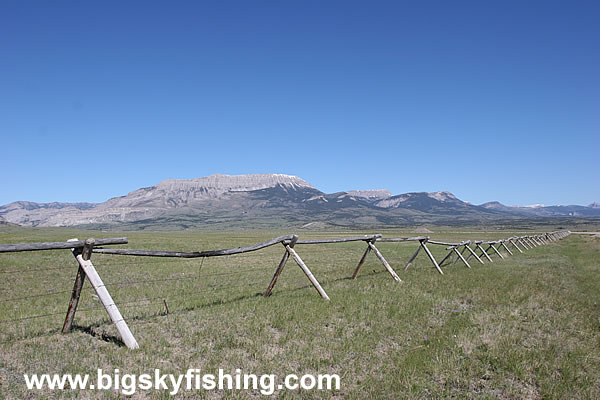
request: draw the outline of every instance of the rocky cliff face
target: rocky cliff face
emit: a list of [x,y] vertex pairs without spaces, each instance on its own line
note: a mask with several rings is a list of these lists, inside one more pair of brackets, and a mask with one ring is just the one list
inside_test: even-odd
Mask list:
[[280,174],[262,174],[240,175],[235,176],[218,174],[206,177],[187,180],[181,180],[173,179],[164,181],[154,186],[140,189],[132,192],[125,196],[111,199],[98,206],[103,209],[112,208],[145,207],[152,207],[165,208],[193,206],[198,203],[223,199],[229,197],[233,194],[243,192],[249,192],[278,187],[285,188],[289,190],[310,189],[316,190],[311,184],[295,176]]

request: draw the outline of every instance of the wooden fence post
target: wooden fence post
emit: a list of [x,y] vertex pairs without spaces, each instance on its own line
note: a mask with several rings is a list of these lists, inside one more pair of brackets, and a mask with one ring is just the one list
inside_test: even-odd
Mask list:
[[[82,267],[78,265],[78,271],[76,276],[72,293],[62,330],[63,335],[71,331],[74,317],[77,308],[81,293],[85,280],[85,273]],[[80,254],[81,254],[84,260],[89,260],[91,256],[92,246],[86,242],[82,250],[81,248],[73,248],[72,252],[75,257]],[[76,241],[79,239],[71,239],[68,241]]]
[[[453,250],[462,261],[468,268],[472,268],[471,267],[467,261],[460,252],[459,253],[455,246],[453,249]],[[464,252],[464,249],[463,250]]]
[[[89,259],[85,260],[82,256],[82,254],[74,254],[81,268],[82,268],[99,298],[117,329],[124,343],[128,348],[133,349],[139,348],[139,346],[109,293],[107,289],[92,263]],[[88,239],[85,244],[89,246],[90,252],[94,243],[93,239]]]
[[[463,244],[463,249],[461,251],[461,255],[465,255],[464,254],[466,250],[465,246],[467,245],[465,244]],[[459,257],[458,257],[454,260],[453,264],[457,263],[459,259]],[[459,245],[458,247],[460,247]]]
[[420,244],[417,249],[404,268],[404,270],[405,272],[408,268],[414,261],[422,248]]
[[[280,262],[268,287],[265,293],[264,292],[264,297],[267,297],[271,295],[272,290],[278,279],[278,278],[286,264],[289,258],[289,253],[286,249]],[[298,235],[294,235],[289,243],[290,248],[294,247],[298,239]],[[285,245],[282,241],[282,243],[285,248]]]
[[516,241],[517,241],[517,243],[521,244],[522,248],[523,246],[524,250],[527,250],[531,248],[527,245],[527,244],[524,239],[524,237],[518,237]]
[[330,301],[330,299],[319,283],[300,257],[293,248],[298,240],[298,235],[293,235],[290,241],[281,241],[286,250],[274,275],[264,295],[266,297],[270,296],[271,292],[288,260],[290,255],[306,275],[313,286],[321,296],[323,298]]
[[472,255],[473,256],[482,264],[486,264],[483,261],[470,246],[470,243],[469,243],[465,245],[465,248],[469,250],[470,254],[466,259],[468,261]]
[[367,247],[360,260],[352,276],[353,281],[355,279],[356,279],[358,274],[368,255],[371,250],[371,247],[367,245]]
[[443,266],[444,262],[452,255],[454,255],[454,252],[450,249],[447,255],[443,258],[441,262],[438,263],[440,264],[438,264],[440,267]]
[[506,245],[506,242],[509,240],[507,239],[506,239],[502,241],[502,244],[509,253],[510,255],[514,255],[514,254],[508,245]]
[[506,241],[503,240],[500,242],[501,244],[510,255],[514,255],[510,249],[506,246],[504,242]]
[[438,271],[439,273],[443,275],[443,272],[438,264],[432,254],[427,247],[425,243],[428,240],[420,240],[420,244],[423,248],[434,265]]
[[303,271],[322,298],[327,300],[331,300],[330,299],[319,283],[308,268],[303,261],[296,252],[296,251],[287,244],[286,243],[286,248],[294,260]]
[[509,238],[509,243],[521,253],[523,253],[523,252],[518,246],[515,242],[513,238],[511,238],[510,240]]
[[393,269],[386,260],[378,249],[374,246],[373,242],[374,240],[373,241],[369,241],[367,242],[369,247],[375,254],[390,274],[396,281],[401,282],[401,280]]
[[489,256],[488,254],[480,245],[481,242],[476,242],[475,244],[477,249],[481,250],[483,256],[485,256],[490,262],[494,262],[493,261]]
[[[504,259],[504,256],[497,250],[493,244],[490,244],[490,246],[498,255],[501,259]],[[489,248],[488,249],[489,251]]]

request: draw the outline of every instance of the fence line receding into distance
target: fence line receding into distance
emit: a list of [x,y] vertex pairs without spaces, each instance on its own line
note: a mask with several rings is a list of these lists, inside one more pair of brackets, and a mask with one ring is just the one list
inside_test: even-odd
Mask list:
[[[300,240],[297,235],[280,236],[251,246],[217,250],[188,252],[143,250],[97,247],[101,246],[128,244],[128,238],[113,238],[78,240],[74,239],[64,242],[29,243],[0,245],[0,253],[65,249],[70,249],[78,264],[78,268],[62,331],[64,333],[70,333],[86,276],[120,335],[123,342],[128,348],[139,348],[138,344],[107,288],[91,261],[92,253],[127,256],[173,258],[183,258],[187,259],[226,256],[251,252],[279,244],[283,245],[284,253],[264,294],[265,298],[269,296],[289,258],[293,259],[322,298],[329,300],[329,297],[296,250],[297,246],[321,244],[330,244],[356,242],[364,242],[367,246],[351,278],[356,278],[369,253],[373,252],[396,282],[401,282],[399,277],[375,244],[379,242],[399,243],[418,242],[418,247],[403,269],[405,270],[413,263],[421,250],[425,251],[429,259],[438,272],[443,275],[442,267],[451,263],[455,265],[459,260],[468,268],[472,268],[468,261],[472,257],[480,263],[485,265],[484,258],[492,264],[494,254],[501,259],[505,258],[500,250],[504,250],[510,255],[514,255],[512,249],[521,253],[527,250],[554,242],[569,235],[570,231],[565,230],[535,235],[517,236],[493,241],[469,240],[457,243],[451,243],[432,240],[426,236],[402,238],[383,238],[381,234],[368,235],[356,237],[309,240]],[[444,246],[448,253],[439,264],[426,245]],[[36,318],[56,314],[43,314],[29,318]],[[0,320],[0,322],[9,322],[17,320]],[[37,296],[24,296],[23,299]],[[50,295],[66,292],[60,291]]]

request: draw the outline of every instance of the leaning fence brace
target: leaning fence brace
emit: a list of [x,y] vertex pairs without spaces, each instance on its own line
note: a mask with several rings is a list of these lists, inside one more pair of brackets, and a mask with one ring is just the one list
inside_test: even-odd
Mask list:
[[422,248],[424,250],[432,263],[438,271],[439,273],[443,275],[443,272],[439,265],[430,251],[427,246],[430,239],[429,237],[411,237],[407,238],[381,238],[377,241],[386,242],[404,242],[417,241],[419,242],[419,246],[404,268],[404,271],[406,271],[416,258]]
[[[91,255],[94,244],[94,239],[87,239],[82,249],[73,249],[73,254],[79,263],[79,267],[73,290],[72,295],[67,314],[63,327],[63,333],[67,333],[71,330],[73,318],[75,313],[85,278],[86,275],[89,280],[119,333],[124,343],[128,348],[133,349],[139,348],[138,344],[99,275],[90,260]],[[76,238],[71,241],[77,241]]]
[[365,242],[367,246],[352,276],[352,279],[356,279],[360,270],[369,254],[372,250],[376,256],[387,270],[394,280],[401,282],[401,280],[380,251],[375,245],[375,242],[381,238],[382,234],[375,234],[373,235],[367,235],[359,237],[355,237],[332,239],[304,240],[298,240],[296,244],[299,245],[324,244],[343,243],[361,241]]
[[90,259],[93,247],[96,244],[106,245],[123,244],[128,244],[128,238],[107,238],[105,239],[88,239],[84,241],[76,239],[72,239],[65,242],[29,243],[24,244],[0,245],[0,253],[9,252],[36,251],[62,249],[71,249],[71,250],[79,265],[78,271],[75,280],[74,286],[62,330],[63,333],[67,333],[71,330],[73,321],[79,301],[86,275],[91,284],[122,338],[124,344],[131,349],[139,348],[138,344],[96,270]]

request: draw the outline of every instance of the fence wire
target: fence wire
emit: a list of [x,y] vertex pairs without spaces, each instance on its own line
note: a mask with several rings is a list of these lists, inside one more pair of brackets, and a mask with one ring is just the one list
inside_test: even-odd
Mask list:
[[[146,257],[124,256],[94,253],[91,260],[103,280],[117,306],[129,310],[124,315],[129,324],[149,323],[156,316],[188,311],[192,308],[205,307],[255,295],[266,289],[281,258],[283,248],[275,246],[250,253],[219,257],[186,258],[170,258],[150,259]],[[17,340],[20,332],[28,331],[27,335],[36,334],[35,326],[29,330],[22,326],[30,321],[49,320],[36,330],[53,327],[55,333],[58,327],[49,323],[62,325],[76,273],[79,267],[70,252],[62,250],[42,255],[36,254],[33,268],[26,266],[31,264],[31,258],[12,254],[0,264],[0,276],[5,277],[0,288],[0,339],[7,336]],[[336,253],[335,257],[323,260],[323,253],[332,250],[328,245],[297,246],[296,250],[313,272],[322,285],[347,279],[352,273],[365,249],[361,241],[343,246],[344,250]],[[83,289],[77,310],[86,324],[99,322],[111,323],[93,289],[87,282]],[[288,265],[293,262],[290,257],[285,273],[286,277],[278,281],[275,290],[281,292],[313,288],[299,269]],[[386,254],[402,254],[402,258],[408,259],[414,250],[414,244],[378,243]],[[369,276],[388,273],[373,255],[369,255],[371,266],[363,268],[360,276]],[[398,271],[403,266],[396,264],[394,268]],[[433,249],[434,254],[443,251]],[[35,279],[27,275],[34,273]],[[2,266],[10,266],[5,271]]]
[[[282,249],[277,249],[277,255],[273,257],[269,254],[253,254],[213,258],[211,263],[203,257],[199,259],[166,259],[150,260],[144,257],[128,257],[94,254],[91,260],[109,290],[117,307],[130,310],[125,315],[126,320],[137,321],[137,317],[150,318],[165,314],[168,306],[170,313],[195,307],[202,307],[228,300],[233,294],[243,294],[255,288],[265,289],[275,269]],[[41,325],[42,329],[53,321],[61,325],[66,311],[78,265],[68,252],[68,256],[56,257],[37,257],[34,268],[14,268],[19,262],[9,264],[12,268],[0,270],[0,274],[9,277],[12,282],[5,281],[6,287],[0,287],[0,324],[4,333],[14,337],[19,324],[44,319],[49,321]],[[97,297],[93,288],[85,283],[77,311],[87,321],[85,314],[104,315],[104,307]],[[19,291],[19,295],[2,296],[3,293],[16,293],[15,284],[33,282],[32,286]],[[105,314],[101,319],[106,323],[110,323]],[[49,293],[47,288],[51,284],[54,290]],[[37,279],[30,279],[29,274],[35,274]],[[264,265],[247,267],[259,263]],[[11,323],[16,326],[9,328]],[[0,334],[0,338],[7,335]]]

